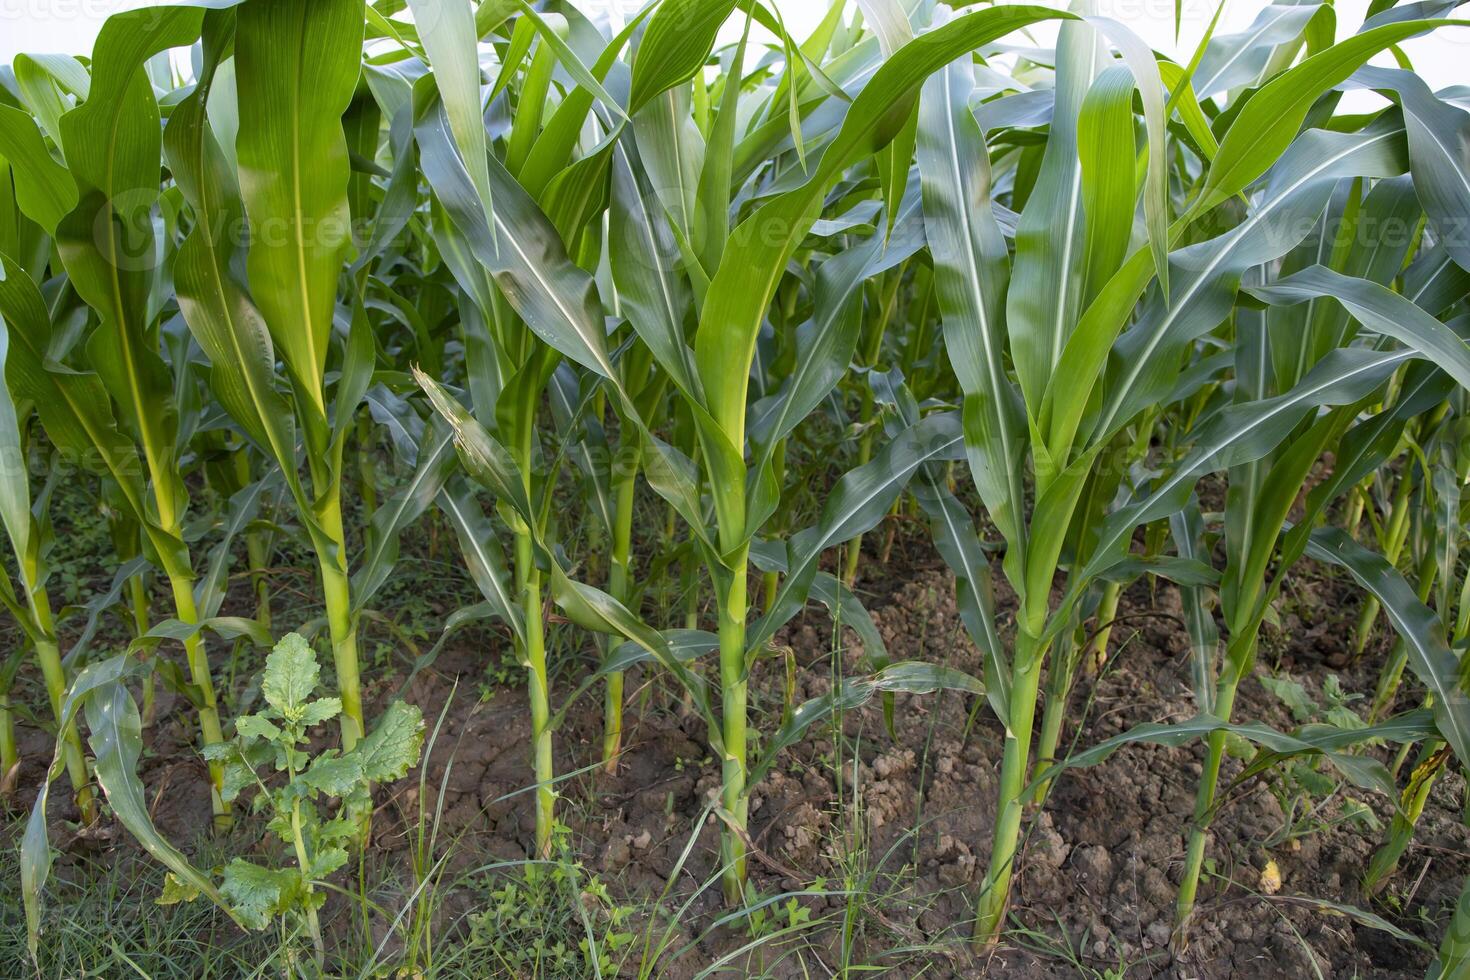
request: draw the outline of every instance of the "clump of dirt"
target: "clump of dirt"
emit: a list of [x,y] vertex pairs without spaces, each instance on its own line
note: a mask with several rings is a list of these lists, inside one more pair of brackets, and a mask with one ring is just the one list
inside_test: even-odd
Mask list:
[[[981,956],[965,943],[974,893],[987,867],[1003,733],[987,708],[955,693],[895,697],[891,733],[879,700],[841,718],[841,732],[821,722],[779,759],[750,797],[751,883],[762,896],[824,883],[833,894],[800,898],[815,919],[831,915],[832,926],[808,932],[808,951],[830,965],[838,960],[845,887],[861,888],[851,961],[886,967],[889,975],[1059,977],[1126,967],[1128,977],[1420,977],[1430,954],[1320,903],[1369,907],[1357,884],[1381,833],[1343,815],[1361,801],[1386,825],[1393,802],[1345,788],[1312,803],[1310,828],[1277,784],[1259,779],[1232,785],[1243,763],[1227,759],[1221,786],[1230,788],[1211,830],[1210,863],[1189,951],[1177,959],[1168,948],[1175,895],[1204,747],[1129,746],[1093,768],[1069,770],[1056,780],[1044,807],[1030,814],[1014,890],[1014,928],[1006,945]],[[668,889],[691,907],[671,928],[692,946],[679,961],[660,964],[659,976],[685,977],[750,940],[748,934],[704,928],[720,910],[719,887],[698,889],[718,872],[718,821],[708,813],[720,779],[699,719],[657,675],[632,676],[624,754],[614,775],[597,771],[601,720],[592,695],[572,710],[556,738],[558,773],[579,773],[559,786],[561,813],[581,860],[619,895],[643,901]],[[467,694],[462,684],[427,755],[423,794],[417,776],[378,790],[381,804],[374,826],[375,861],[400,859],[420,808],[438,817],[454,870],[526,856],[532,833],[528,784],[530,725],[521,690],[498,688],[482,699]],[[1086,747],[1144,722],[1179,721],[1196,713],[1190,688],[1189,645],[1172,585],[1139,581],[1123,593],[1108,666],[1073,689],[1064,746]],[[935,661],[979,676],[983,665],[956,612],[952,580],[936,556],[909,541],[861,594],[891,658]],[[1437,784],[1390,895],[1371,910],[1432,944],[1470,869],[1470,848],[1460,814],[1464,780],[1448,773]],[[1387,639],[1355,660],[1341,647],[1357,609],[1350,587],[1307,565],[1278,628],[1267,630],[1262,662],[1312,678],[1337,670],[1346,690],[1370,693]],[[181,842],[207,819],[208,803],[184,731],[168,720],[154,728],[144,775],[161,829]],[[867,652],[849,630],[835,643],[831,621],[814,608],[781,631],[774,646],[794,653],[796,702],[828,692],[837,674],[860,671]],[[434,722],[456,678],[481,677],[486,653],[468,643],[447,651],[404,692]],[[786,676],[783,656],[759,660],[752,677],[755,730],[773,731],[781,715]],[[1290,729],[1290,711],[1253,678],[1242,687],[1235,715]],[[803,975],[795,960],[767,966],[773,976]],[[1007,620],[1015,599],[997,582],[997,604]],[[116,838],[68,843],[93,849],[127,846]],[[1279,890],[1263,887],[1268,860],[1280,874]],[[470,907],[466,894],[444,906],[451,917]],[[33,787],[41,773],[26,769],[21,784]],[[927,952],[889,955],[898,946]]]

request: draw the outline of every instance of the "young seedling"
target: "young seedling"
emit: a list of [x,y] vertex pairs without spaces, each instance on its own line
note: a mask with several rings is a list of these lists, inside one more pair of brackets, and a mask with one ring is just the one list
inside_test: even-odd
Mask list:
[[[291,849],[292,863],[274,867],[236,858],[225,867],[220,892],[239,920],[258,930],[279,922],[285,943],[304,926],[310,938],[317,972],[324,967],[325,947],[318,914],[326,895],[314,885],[347,863],[350,843],[359,836],[363,814],[371,807],[370,784],[401,778],[418,762],[425,729],[419,707],[397,700],[383,712],[375,728],[345,753],[332,748],[313,754],[307,744],[311,727],[337,718],[343,707],[338,697],[316,697],[320,670],[314,651],[298,633],[284,636],[268,657],[260,685],[266,708],[237,718],[235,738],[205,750],[207,757],[223,764],[225,800],[248,797],[253,811],[269,813],[268,830]],[[194,896],[171,877],[162,900],[170,901]],[[272,779],[272,773],[285,773],[283,780]]]

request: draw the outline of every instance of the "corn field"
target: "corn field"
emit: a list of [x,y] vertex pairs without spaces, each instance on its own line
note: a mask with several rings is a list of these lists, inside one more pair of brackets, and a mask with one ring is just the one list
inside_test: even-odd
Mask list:
[[[1470,977],[1470,493],[1470,87],[1435,90],[1413,69],[1413,40],[1465,29],[1456,0],[1372,0],[1361,23],[1317,0],[1263,5],[1243,34],[1211,29],[1186,61],[1157,52],[1094,0],[1054,7],[927,0],[834,0],[811,32],[795,37],[773,0],[658,0],[615,12],[557,0],[191,0],[111,15],[89,53],[21,55],[0,73],[0,519],[10,546],[0,597],[10,619],[0,684],[0,768],[15,902],[13,975],[236,975],[237,967],[139,966],[116,944],[89,960],[61,941],[99,861],[157,873],[143,904],[241,956],[238,976],[1387,976]],[[1070,816],[1127,759],[1171,788],[1114,819],[1148,824],[1168,845],[1144,859],[1160,883],[1133,941],[1087,933],[1047,911],[1044,845],[1072,854],[1061,894],[1085,891],[1081,862],[1129,862],[1121,846],[1067,838]],[[652,886],[618,881],[619,821],[642,806],[674,837]],[[958,816],[925,796],[940,741],[974,773]],[[906,830],[881,829],[874,779],[907,744],[923,758],[893,805]],[[527,952],[505,938],[544,899],[570,938]],[[1256,960],[1221,953],[1223,914],[1256,908]],[[480,771],[478,815],[442,836],[451,784]],[[454,761],[499,738],[514,744],[500,768]],[[921,854],[963,853],[957,874],[926,877]],[[1283,921],[1301,943],[1303,962],[1260,939]],[[187,834],[163,812],[191,792],[201,805]],[[1267,806],[1277,827],[1242,831],[1241,807]],[[472,849],[494,819],[517,851]],[[807,829],[771,801],[801,790]],[[1334,862],[1330,894],[1309,888],[1314,862]],[[677,735],[677,766],[647,747]],[[492,904],[452,913],[456,891]]]

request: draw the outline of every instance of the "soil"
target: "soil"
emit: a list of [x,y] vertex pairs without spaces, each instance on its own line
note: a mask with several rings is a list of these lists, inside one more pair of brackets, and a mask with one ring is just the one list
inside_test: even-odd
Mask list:
[[[987,862],[1002,732],[987,708],[952,694],[896,697],[891,738],[878,701],[845,716],[840,746],[822,724],[786,753],[751,797],[752,881],[762,896],[861,878],[869,892],[859,905],[856,958],[896,977],[1069,977],[1126,967],[1126,977],[1419,977],[1430,954],[1322,903],[1366,908],[1432,944],[1470,869],[1470,837],[1462,820],[1463,778],[1455,772],[1440,778],[1396,878],[1379,900],[1364,899],[1357,883],[1382,833],[1345,817],[1360,800],[1386,825],[1393,802],[1346,787],[1314,801],[1308,818],[1279,781],[1254,779],[1234,788],[1214,823],[1209,853],[1215,875],[1203,884],[1191,948],[1179,958],[1168,950],[1173,904],[1204,747],[1128,746],[1093,768],[1067,771],[1029,822],[1014,893],[1014,930],[1003,947],[982,956],[963,943],[972,896]],[[574,707],[556,738],[558,772],[588,770],[562,784],[560,814],[585,865],[617,894],[647,901],[665,889],[694,833],[698,838],[671,887],[675,896],[690,896],[715,873],[718,829],[713,820],[694,828],[719,780],[698,720],[652,672],[630,677],[626,749],[614,776],[594,772],[600,744],[600,697],[592,692]],[[441,810],[440,839],[459,838],[450,858],[457,868],[526,856],[531,830],[528,781],[529,718],[520,686],[475,690],[497,633],[466,634],[409,684],[406,697],[424,707],[431,727],[457,679],[461,681],[428,757],[425,799],[416,777],[377,790],[381,804],[373,825],[376,861],[403,861],[418,807]],[[1087,746],[1145,721],[1179,721],[1194,714],[1179,597],[1169,583],[1138,581],[1124,592],[1107,668],[1074,688],[1066,744]],[[1315,697],[1325,674],[1337,673],[1348,691],[1369,692],[1391,638],[1383,626],[1361,659],[1347,656],[1359,594],[1329,570],[1304,563],[1263,641],[1261,662],[1301,679]],[[902,535],[878,579],[861,582],[859,592],[893,658],[939,661],[979,676],[981,663],[958,618],[949,574],[927,543]],[[161,831],[187,843],[209,819],[200,766],[164,696],[143,772]],[[829,690],[835,667],[856,673],[865,651],[850,631],[834,643],[831,623],[815,606],[781,632],[776,647],[795,656],[797,702]],[[679,960],[661,962],[659,976],[685,978],[749,941],[748,933],[705,928],[720,911],[718,886],[701,892],[674,928],[693,946]],[[844,898],[803,896],[800,904],[834,924],[809,931],[807,952],[834,966]],[[783,656],[756,665],[753,700],[768,732],[779,717],[786,676]],[[1292,727],[1289,710],[1253,677],[1243,687],[1235,716]],[[63,835],[64,804],[55,806],[56,840],[71,851],[129,850],[121,831]],[[16,806],[28,806],[41,772],[39,761],[22,771]],[[445,904],[449,929],[474,899],[468,892]],[[25,730],[27,758],[50,754],[43,735]],[[763,964],[772,976],[802,976],[794,959]],[[1261,873],[1270,860],[1280,872],[1280,890],[1266,895]],[[997,599],[1007,626],[1014,599],[997,583]],[[1221,785],[1228,785],[1242,763],[1230,759]]]

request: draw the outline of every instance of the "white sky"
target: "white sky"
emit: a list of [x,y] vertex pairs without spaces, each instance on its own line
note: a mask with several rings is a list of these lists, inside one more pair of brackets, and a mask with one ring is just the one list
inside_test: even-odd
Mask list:
[[[150,5],[151,0],[0,0],[0,63],[9,63],[18,52],[88,53],[104,18],[115,11]],[[1183,0],[1183,25],[1177,45],[1173,36],[1173,0],[1097,0],[1099,12],[1127,24],[1153,47],[1183,62],[1189,57],[1213,14],[1217,0]],[[1470,80],[1464,62],[1470,55],[1470,27],[1442,29],[1431,36],[1410,40],[1403,47],[1433,89]],[[827,0],[773,0],[793,36],[802,37],[815,26],[828,8]],[[1228,0],[1217,33],[1243,31],[1263,5],[1262,0]],[[1336,0],[1339,40],[1358,27],[1370,0]],[[595,16],[598,11],[617,19],[641,8],[643,0],[576,0],[579,6]],[[733,20],[726,27],[738,37],[738,25]],[[1383,54],[1374,63],[1391,64],[1391,59]],[[856,7],[855,0],[848,0],[849,10]],[[1050,41],[1044,33],[1037,40]]]

